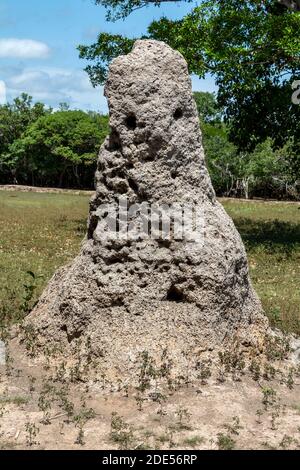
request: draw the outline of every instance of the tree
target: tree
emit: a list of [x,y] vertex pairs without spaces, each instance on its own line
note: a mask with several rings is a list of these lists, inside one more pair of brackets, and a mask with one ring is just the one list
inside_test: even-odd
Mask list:
[[15,139],[19,137],[29,124],[41,116],[45,115],[47,112],[51,112],[51,110],[46,110],[45,105],[41,103],[32,104],[32,97],[24,93],[22,93],[20,97],[15,98],[12,104],[7,104],[0,106],[0,153]]
[[114,21],[118,19],[123,19],[125,18],[134,11],[149,5],[161,6],[161,3],[165,3],[169,2],[178,3],[183,1],[187,2],[191,2],[193,0],[93,0],[96,5],[98,4],[104,6],[107,10],[106,20],[110,21]]
[[199,116],[202,122],[208,123],[212,123],[221,122],[223,112],[218,104],[215,96],[213,93],[205,92],[200,92],[198,91],[193,93]]
[[279,0],[279,4],[280,3],[295,11],[300,11],[300,0]]
[[[185,2],[189,3],[193,0],[93,0],[96,5],[98,4],[104,6],[107,10],[106,20],[110,21],[114,21],[118,19],[124,19],[134,11],[151,5],[159,6],[163,3],[174,3]],[[289,8],[294,11],[300,11],[300,0],[278,0],[278,2],[284,6]]]
[[226,127],[223,123],[219,126],[202,123],[203,141],[206,154],[206,160],[215,190],[219,196],[243,197],[248,198],[253,197],[299,199],[300,195],[300,155],[295,149],[293,139],[289,140],[282,148],[274,149],[274,141],[270,137],[256,146],[253,152],[239,151],[228,139]]
[[31,123],[35,121],[40,117],[52,112],[51,108],[47,109],[44,104],[38,102],[34,104],[32,102],[32,97],[24,93],[21,96],[14,99],[13,103],[0,106],[0,180],[8,177],[8,173],[10,174],[14,183],[18,183],[15,172],[15,162],[17,157],[16,154],[9,152],[9,147],[13,144],[16,139],[20,138],[22,134]]
[[246,172],[249,176],[249,191],[254,193],[259,196],[268,197],[287,198],[299,198],[300,182],[300,168],[295,172],[293,169],[292,160],[296,157],[293,153],[293,143],[290,139],[282,148],[274,150],[274,142],[269,138],[257,145],[253,153],[249,155],[249,160],[247,165]]
[[69,104],[65,102],[60,102],[59,105],[59,110],[62,111],[68,111],[70,108]]
[[[181,52],[187,60],[190,72],[203,77],[209,72],[214,76],[219,87],[218,102],[225,110],[225,118],[231,127],[230,138],[241,149],[253,150],[258,143],[263,141],[269,136],[274,139],[275,145],[281,146],[294,134],[300,130],[300,107],[295,106],[291,107],[291,83],[297,78],[300,71],[300,14],[274,0],[211,0],[203,2],[180,20],[173,21],[163,17],[149,25],[146,37],[162,40]],[[96,44],[89,46],[79,46],[80,57],[94,62],[86,68],[94,85],[101,83],[105,80],[109,62],[120,53],[129,53],[135,40],[124,36],[100,33]],[[99,0],[95,2],[106,6],[110,19],[123,18],[137,8],[141,8],[151,4],[160,5],[161,1],[123,0]],[[292,119],[298,125],[289,127]]]
[[295,144],[295,140],[292,136],[283,147],[277,149],[272,138],[268,138],[257,145],[252,152],[241,151],[228,139],[228,128],[221,119],[222,113],[217,105],[214,94],[199,92],[194,93],[199,114],[207,165],[217,194],[221,196],[242,197],[248,198],[256,196],[280,198],[299,199],[300,193],[300,158],[299,145]]
[[98,150],[108,131],[108,116],[100,116],[95,113],[86,113],[82,111],[70,111],[66,110],[44,115],[28,126],[25,132],[11,143],[2,158],[2,164],[14,172],[18,181],[27,184],[66,187],[93,187],[94,173]]
[[218,195],[223,196],[238,196],[236,189],[239,176],[238,166],[239,162],[237,158],[237,148],[228,139],[228,133],[225,125],[223,124],[216,125],[209,123],[201,122],[203,144],[205,151],[206,161],[213,185]]

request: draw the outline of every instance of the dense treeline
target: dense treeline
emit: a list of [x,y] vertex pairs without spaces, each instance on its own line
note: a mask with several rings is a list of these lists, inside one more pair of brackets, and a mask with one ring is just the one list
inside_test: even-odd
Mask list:
[[281,147],[270,136],[258,144],[251,150],[242,150],[230,141],[230,123],[226,125],[223,120],[223,110],[218,106],[215,96],[209,93],[196,92],[194,94],[199,113],[208,168],[217,194],[223,196],[251,198],[256,197],[286,199],[300,199],[300,154],[299,143],[294,137],[290,137]]
[[[12,103],[0,107],[0,184],[24,184],[28,185],[70,188],[93,188],[96,163],[98,151],[109,130],[108,117],[93,112],[71,111],[64,105],[56,113],[41,103],[33,104],[30,96],[23,94]],[[256,197],[287,199],[300,199],[300,153],[294,139],[290,138],[283,146],[278,146],[270,136],[255,146],[253,150],[242,150],[229,140],[230,125],[224,123],[224,111],[218,104],[214,95],[210,93],[194,92],[199,114],[207,163],[218,196],[243,197],[247,198]]]
[[[207,93],[195,93],[200,119],[209,170],[218,195],[241,197],[254,197],[300,199],[300,38],[299,34],[300,20],[298,2],[271,0],[204,0],[195,6],[192,2],[190,11],[177,21],[163,17],[150,23],[143,37],[164,41],[184,55],[191,73],[203,77],[210,72],[219,87],[217,96]],[[0,106],[0,183],[12,183],[68,187],[92,187],[97,152],[108,131],[108,117],[81,111],[70,111],[63,105],[59,111],[54,112],[40,103],[33,104],[30,97],[24,94],[11,104]],[[99,85],[105,81],[109,64],[114,57],[130,52],[136,38],[100,32],[95,44],[78,46],[80,57],[90,62],[86,68],[93,85]],[[108,20],[125,19],[137,8],[143,8],[153,3],[159,8],[164,0],[91,0],[106,7]],[[291,99],[296,85],[296,100]]]
[[[203,0],[197,3],[190,1],[190,10],[179,19],[170,19],[162,14],[161,18],[150,22],[145,32],[140,37],[163,41],[184,55],[191,73],[203,78],[208,74],[212,75],[218,87],[217,99],[199,94],[197,99],[201,101],[202,127],[209,169],[218,194],[247,197],[257,196],[283,198],[299,198],[300,173],[300,87],[300,16],[298,2],[285,0]],[[80,57],[88,61],[86,69],[94,86],[105,82],[109,64],[116,56],[130,52],[137,37],[114,34],[100,31],[97,40],[92,44],[78,46]],[[155,4],[157,8],[164,4],[164,0],[91,0],[106,9],[108,20],[126,19],[134,10]],[[171,0],[178,4],[186,0]],[[292,101],[292,94],[296,86],[297,90]]]
[[41,103],[32,104],[32,98],[23,93],[19,98],[15,99],[13,103],[0,106],[0,183],[5,184],[11,183],[38,186],[73,188],[93,188],[95,165],[99,148],[108,132],[108,117],[92,112],[74,111],[68,110],[67,106],[62,104],[60,110],[55,112]]

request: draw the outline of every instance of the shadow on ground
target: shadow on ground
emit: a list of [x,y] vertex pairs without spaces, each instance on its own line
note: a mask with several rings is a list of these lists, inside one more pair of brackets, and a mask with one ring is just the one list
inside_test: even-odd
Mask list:
[[274,253],[278,252],[286,255],[287,256],[291,256],[295,251],[300,250],[300,224],[298,224],[276,220],[269,221],[255,220],[247,218],[236,218],[234,221],[237,228],[242,237],[245,244],[248,250],[252,250],[260,246],[264,248],[267,252]]

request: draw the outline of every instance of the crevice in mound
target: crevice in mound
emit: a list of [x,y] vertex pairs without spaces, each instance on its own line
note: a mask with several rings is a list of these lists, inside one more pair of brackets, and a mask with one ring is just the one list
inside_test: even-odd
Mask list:
[[115,167],[110,170],[110,172],[109,177],[113,179],[114,178],[118,178],[125,179],[125,177],[124,170],[122,168],[118,167]]
[[82,333],[82,331],[73,331],[71,334],[68,330],[67,326],[65,325],[63,325],[61,329],[65,332],[67,337],[68,343],[70,343],[75,339],[77,339],[81,337]]
[[137,183],[136,182],[133,178],[129,177],[128,180],[129,187],[133,190],[134,193],[138,193],[139,188]]
[[90,215],[88,228],[87,233],[87,237],[88,239],[92,239],[93,238],[93,234],[96,229],[98,222],[98,217],[95,215]]
[[145,161],[148,162],[155,161],[155,155],[149,155],[146,159],[145,157]]
[[112,130],[112,131],[109,136],[109,150],[114,151],[122,150],[121,149],[121,143],[119,134],[116,130]]

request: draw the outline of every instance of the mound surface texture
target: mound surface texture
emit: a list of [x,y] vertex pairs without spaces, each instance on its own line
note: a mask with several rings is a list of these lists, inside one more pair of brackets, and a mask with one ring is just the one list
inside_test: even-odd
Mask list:
[[[178,374],[186,369],[189,358],[196,357],[202,351],[218,350],[228,343],[236,341],[245,349],[250,345],[260,349],[268,324],[249,279],[247,258],[242,241],[231,219],[217,201],[205,163],[198,118],[186,62],[180,54],[161,42],[144,40],[136,42],[132,53],[117,58],[111,64],[105,90],[109,105],[111,133],[100,150],[96,175],[96,193],[91,201],[87,235],[80,252],[72,264],[59,270],[53,277],[37,305],[25,322],[35,327],[37,344],[41,347],[56,344],[66,357],[71,357],[75,350],[82,348],[82,357],[87,354],[99,359],[100,368],[107,370],[111,376],[127,377],[135,373],[137,358],[142,351],[147,351],[154,357],[169,355]],[[160,206],[175,203],[195,205],[203,213],[202,244],[174,237],[153,239],[110,238],[105,231],[107,212],[103,205],[115,206],[120,198],[127,198],[128,205],[146,203]]]

